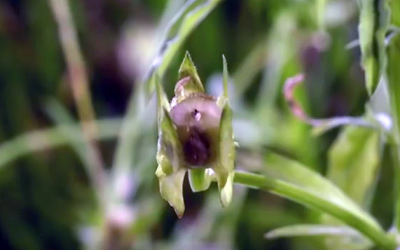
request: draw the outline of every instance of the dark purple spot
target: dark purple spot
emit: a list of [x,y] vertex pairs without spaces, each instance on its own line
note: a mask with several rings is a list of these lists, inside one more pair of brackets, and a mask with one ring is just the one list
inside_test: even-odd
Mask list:
[[211,157],[211,141],[208,135],[204,132],[196,128],[192,128],[190,132],[186,141],[183,146],[184,156],[186,163],[192,166],[204,166],[210,161]]

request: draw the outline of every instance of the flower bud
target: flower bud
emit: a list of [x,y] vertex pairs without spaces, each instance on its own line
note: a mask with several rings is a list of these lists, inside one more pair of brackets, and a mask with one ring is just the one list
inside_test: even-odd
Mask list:
[[231,200],[234,171],[235,148],[233,139],[232,118],[232,112],[229,106],[227,93],[228,75],[226,61],[223,56],[224,68],[224,93],[218,98],[206,94],[195,67],[187,52],[179,71],[179,80],[175,88],[175,95],[170,104],[168,101],[158,78],[156,78],[158,107],[158,120],[159,134],[157,158],[158,166],[156,174],[159,179],[161,195],[175,210],[180,218],[183,214],[185,209],[182,192],[183,181],[186,171],[189,171],[189,179],[192,190],[196,192],[207,190],[212,180],[217,180],[220,193],[222,206],[228,206]]

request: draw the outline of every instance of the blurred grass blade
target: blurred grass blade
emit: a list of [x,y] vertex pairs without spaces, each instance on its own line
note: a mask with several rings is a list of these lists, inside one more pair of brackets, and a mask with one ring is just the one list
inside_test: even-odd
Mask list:
[[326,6],[328,0],[316,0],[317,17],[318,25],[318,26],[320,30],[324,30],[325,28],[325,19],[324,21]]
[[395,211],[395,224],[398,232],[400,232],[400,158],[399,149],[398,145],[400,144],[400,82],[400,72],[399,68],[400,54],[400,35],[396,35],[392,40],[387,50],[388,54],[388,61],[387,76],[391,106],[393,119],[395,125],[394,128],[394,141],[392,147],[393,160],[395,176],[395,184],[396,182],[395,193],[396,200],[395,202],[396,206]]
[[335,249],[358,250],[363,250],[371,248],[373,244],[370,240],[366,238],[357,231],[349,227],[345,226],[321,225],[314,225],[301,224],[297,225],[294,225],[278,228],[269,232],[264,236],[268,239],[273,239],[285,237],[297,237],[324,236],[326,239],[328,249]]
[[159,51],[145,78],[145,87],[147,88],[146,93],[148,95],[153,91],[155,86],[149,80],[156,69],[161,77],[162,77],[182,44],[189,35],[217,5],[217,4],[223,0],[194,0],[192,1],[188,1],[176,15],[167,28],[167,32],[165,34],[165,38],[161,43]]
[[359,37],[362,55],[362,64],[365,71],[366,86],[369,96],[373,94],[379,82],[379,81],[385,70],[387,61],[385,50],[385,37],[388,29],[390,17],[390,11],[388,5],[387,0],[358,0],[360,6],[359,31]]
[[265,66],[266,61],[267,57],[267,53],[266,49],[267,39],[263,38],[256,44],[252,50],[243,61],[236,70],[232,77],[235,89],[233,99],[234,100],[243,96],[250,86],[251,86],[252,82],[256,76]]
[[255,187],[264,189],[281,196],[292,200],[311,208],[313,208],[328,214],[340,220],[347,225],[357,230],[372,241],[378,246],[384,249],[394,249],[396,245],[394,239],[387,235],[377,222],[370,215],[365,212],[349,198],[336,186],[322,176],[297,162],[272,153],[268,153],[265,160],[266,167],[263,167],[264,177],[252,174],[237,172],[235,175],[235,182]]
[[329,179],[346,193],[352,200],[365,209],[368,210],[371,194],[373,193],[377,178],[377,174],[381,155],[380,142],[380,133],[377,131],[358,127],[348,126],[343,130],[330,149],[328,155],[328,169],[327,178]]
[[284,237],[303,236],[308,236],[329,235],[340,235],[347,236],[360,237],[365,238],[359,232],[349,227],[345,226],[334,226],[316,225],[312,225],[303,224],[299,225],[293,225],[279,228],[271,231],[264,235],[266,238],[271,239]]
[[[0,145],[0,170],[8,164],[18,159],[30,154],[67,145],[72,145],[75,143],[80,143],[83,145],[84,141],[80,134],[80,124],[72,124],[70,125],[60,125],[49,129],[45,129],[23,134],[15,138]],[[105,119],[96,121],[99,131],[96,138],[98,140],[108,140],[116,138],[120,130],[121,119]]]

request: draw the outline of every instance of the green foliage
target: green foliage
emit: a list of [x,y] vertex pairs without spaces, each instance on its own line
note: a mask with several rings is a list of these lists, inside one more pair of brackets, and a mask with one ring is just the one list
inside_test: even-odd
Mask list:
[[[204,249],[368,249],[375,248],[392,250],[399,248],[400,208],[400,71],[399,0],[233,1],[209,0],[133,1],[105,1],[86,5],[76,1],[53,1],[69,5],[74,26],[61,31],[54,21],[49,3],[41,0],[27,3],[0,3],[2,18],[0,24],[0,194],[0,249],[186,249],[189,245]],[[211,139],[211,160],[201,166],[188,164],[183,145],[191,136],[188,132],[192,126],[182,117],[194,108],[205,116],[197,123]],[[105,118],[87,122],[75,120],[77,106],[70,94],[86,84],[80,74],[88,72],[96,116]],[[76,29],[86,68],[65,67],[62,53],[63,35]],[[357,36],[361,55],[347,51],[344,45]],[[101,152],[100,164],[92,164],[97,150]],[[96,202],[95,195],[104,192],[104,203]],[[87,132],[93,132],[94,143],[87,143]],[[298,79],[287,92],[287,81]],[[128,73],[123,77],[119,67],[127,68]],[[125,99],[126,86],[132,89]],[[379,175],[389,169],[393,174]],[[187,50],[195,57],[195,65]],[[167,96],[174,92],[172,102]],[[228,62],[233,76],[228,74]],[[129,20],[133,10],[132,27]]]

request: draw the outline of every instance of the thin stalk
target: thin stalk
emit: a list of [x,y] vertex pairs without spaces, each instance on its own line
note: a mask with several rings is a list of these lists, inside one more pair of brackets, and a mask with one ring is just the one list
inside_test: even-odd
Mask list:
[[98,133],[98,129],[95,120],[95,116],[89,91],[88,84],[88,79],[83,58],[80,49],[76,32],[67,0],[49,0],[56,21],[59,29],[59,37],[66,62],[70,81],[71,88],[80,120],[87,123],[82,123],[82,131],[85,142],[85,148],[88,166],[88,173],[100,201],[104,206],[105,202],[104,186],[106,179],[106,175],[100,153],[94,141]]
[[394,176],[395,174],[394,180],[395,184],[394,188],[395,200],[395,221],[394,219],[395,226],[397,230],[397,234],[400,227],[400,177],[400,160],[399,147],[395,145],[391,145],[391,153],[394,166]]
[[235,174],[234,183],[244,185],[248,187],[268,191],[280,196],[290,199],[299,203],[310,207],[329,214],[341,220],[348,225],[354,228],[363,234],[371,240],[378,246],[383,249],[392,250],[396,248],[396,243],[394,239],[379,228],[370,224],[365,222],[342,208],[311,195],[308,193],[295,188],[288,184],[282,181],[274,180],[266,176],[242,172],[236,172]]
[[[46,150],[51,150],[55,148],[67,145],[73,145],[76,143],[80,143],[84,145],[84,139],[81,135],[80,126],[90,126],[90,124],[86,125],[79,124],[65,125],[60,125],[47,129],[40,130],[23,134],[15,138],[0,145],[0,170],[14,161],[27,155]],[[106,140],[115,139],[120,131],[121,119],[105,119],[97,121],[100,133],[97,134],[95,139],[100,140]],[[83,163],[87,159],[82,151],[77,152]]]

